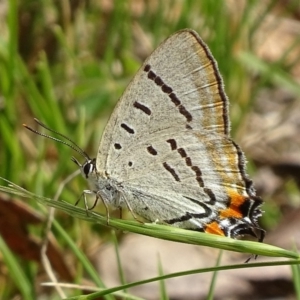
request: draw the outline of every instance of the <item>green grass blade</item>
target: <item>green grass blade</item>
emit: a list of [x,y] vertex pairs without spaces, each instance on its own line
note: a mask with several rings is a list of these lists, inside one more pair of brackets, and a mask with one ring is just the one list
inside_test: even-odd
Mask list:
[[2,254],[3,259],[8,269],[10,275],[14,282],[17,286],[19,289],[22,296],[22,299],[26,300],[30,300],[35,299],[33,289],[32,291],[33,286],[24,273],[23,270],[22,266],[20,264],[17,260],[15,256],[10,250],[0,235],[0,251]]
[[[207,300],[213,300],[214,298],[214,290],[216,285],[217,277],[218,272],[216,271],[214,271],[213,274],[211,281],[210,288],[209,286],[209,291],[207,296]],[[222,251],[220,251],[216,262],[216,266],[217,268],[220,264],[221,259],[222,255]]]
[[181,272],[178,272],[170,274],[152,278],[116,287],[107,289],[100,292],[93,293],[88,295],[87,298],[75,297],[71,297],[65,300],[80,300],[84,299],[89,300],[94,300],[101,296],[108,294],[114,293],[121,290],[149,283],[167,279],[195,274],[199,274],[212,272],[229,270],[249,268],[267,267],[271,266],[294,265],[300,265],[300,259],[296,260],[276,262],[260,263],[242,264],[230,265],[198,269]]
[[[121,284],[124,285],[126,283],[124,271],[123,271],[121,259],[119,251],[118,243],[116,235],[114,231],[112,233],[113,242],[115,250],[117,261],[118,271]],[[128,291],[124,290],[125,293]]]
[[[120,230],[133,232],[157,238],[191,244],[206,246],[220,249],[245,253],[250,253],[256,255],[275,257],[281,257],[295,259],[299,259],[299,254],[295,252],[284,249],[263,243],[249,241],[237,240],[225,237],[176,228],[171,226],[162,225],[151,223],[145,223],[141,224],[140,222],[110,218],[109,225],[114,228]],[[106,216],[101,215],[93,211],[86,211],[86,210],[63,201],[54,201],[48,198],[36,195],[2,178],[5,181],[12,185],[8,187],[0,186],[0,190],[7,193],[12,193],[20,196],[34,199],[40,203],[56,208],[74,217],[102,225],[107,226],[107,221]]]
[[[162,278],[160,281],[159,279],[160,293],[160,300],[169,300],[169,299],[166,287],[165,282]],[[161,278],[164,274],[163,270],[163,266],[159,254],[158,256],[158,267],[159,275]]]
[[[86,256],[77,246],[70,237],[66,231],[62,228],[58,222],[54,220],[53,223],[54,227],[64,239],[67,243],[70,248],[78,259],[82,264],[84,268],[96,285],[101,288],[105,287],[104,283],[101,280],[98,273],[93,266]],[[114,298],[115,297],[111,296],[108,295],[104,298],[108,300],[113,300]]]
[[291,265],[292,273],[292,277],[294,285],[295,292],[296,298],[296,299],[300,300],[300,265]]

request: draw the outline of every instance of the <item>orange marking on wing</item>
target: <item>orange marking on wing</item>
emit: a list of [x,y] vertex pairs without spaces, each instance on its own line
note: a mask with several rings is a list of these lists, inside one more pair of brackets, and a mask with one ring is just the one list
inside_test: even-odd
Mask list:
[[207,233],[209,233],[223,236],[225,235],[223,230],[220,227],[218,223],[214,221],[214,222],[208,224],[205,229],[204,231]]
[[240,206],[245,203],[245,202],[248,198],[244,196],[239,194],[239,193],[232,189],[228,189],[227,192],[230,198],[230,202],[229,207],[225,209],[220,211],[220,218],[229,218],[227,217],[241,218],[244,216],[243,215],[240,209]]

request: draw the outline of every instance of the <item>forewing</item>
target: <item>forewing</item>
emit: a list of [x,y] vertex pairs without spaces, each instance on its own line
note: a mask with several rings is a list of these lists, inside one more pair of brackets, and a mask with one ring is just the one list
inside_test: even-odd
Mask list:
[[223,89],[222,80],[217,70],[217,65],[206,45],[202,41],[198,35],[193,30],[185,30],[175,33],[158,47],[145,62],[125,91],[114,111],[107,125],[102,137],[97,158],[97,169],[109,171],[117,167],[113,162],[121,149],[125,151],[132,145],[152,134],[173,128],[189,129],[208,132],[213,134],[228,135],[229,129],[229,123],[227,115],[227,99]]

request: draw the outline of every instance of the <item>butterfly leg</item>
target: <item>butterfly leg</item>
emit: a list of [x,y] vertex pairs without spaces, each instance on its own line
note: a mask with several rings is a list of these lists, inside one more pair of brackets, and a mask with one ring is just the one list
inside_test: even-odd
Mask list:
[[76,201],[75,206],[77,206],[83,196],[85,207],[87,214],[88,216],[88,211],[93,209],[96,205],[98,200],[98,197],[96,197],[96,199],[92,207],[90,208],[89,208],[87,203],[86,194],[96,194],[92,191],[90,190],[84,190],[78,200]]
[[96,198],[93,205],[91,205],[93,206],[87,209],[89,210],[93,210],[96,206],[98,202],[99,198],[99,197],[96,193]]

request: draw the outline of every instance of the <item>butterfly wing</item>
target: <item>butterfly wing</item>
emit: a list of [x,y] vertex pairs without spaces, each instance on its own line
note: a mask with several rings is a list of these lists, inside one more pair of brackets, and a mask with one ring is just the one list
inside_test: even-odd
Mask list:
[[144,63],[123,94],[110,118],[102,137],[97,158],[97,170],[105,170],[116,167],[111,165],[110,159],[117,155],[119,148],[125,149],[134,142],[152,133],[176,126],[198,130],[206,130],[218,134],[228,135],[229,130],[228,109],[228,102],[223,88],[223,84],[217,68],[217,64],[207,47],[195,31],[189,30],[183,30],[174,34],[159,46]]

